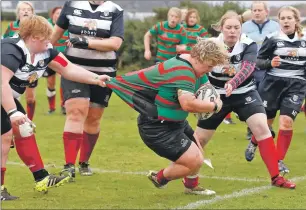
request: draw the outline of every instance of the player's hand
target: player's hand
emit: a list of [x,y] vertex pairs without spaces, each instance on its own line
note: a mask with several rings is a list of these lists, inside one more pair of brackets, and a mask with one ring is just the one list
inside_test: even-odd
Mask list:
[[280,60],[281,60],[280,56],[277,56],[273,58],[271,62],[271,66],[273,67],[277,67],[280,66],[281,62]]
[[230,65],[224,65],[222,69],[222,73],[227,75],[230,76],[230,77],[235,75],[236,73],[235,68],[230,68]]
[[217,113],[222,109],[223,103],[221,99],[220,98],[219,96],[218,99],[217,97],[215,101],[214,101],[217,105],[217,110],[215,110],[215,113]]
[[144,57],[146,60],[150,60],[152,56],[151,53],[151,51],[150,50],[146,50],[144,53]]
[[10,120],[12,125],[14,125],[18,126],[23,124],[28,121],[29,121],[29,120],[26,115],[19,111],[16,112],[10,116]]
[[228,97],[232,94],[233,88],[231,84],[230,83],[226,83],[224,87],[226,92],[226,97]]
[[176,45],[176,52],[178,52],[178,53],[186,50],[186,45]]
[[[88,39],[84,37],[77,37],[73,38],[70,38],[69,41],[72,46],[84,49],[88,49]],[[68,45],[69,47],[69,42]]]
[[106,82],[109,81],[110,81],[111,77],[107,75],[99,75],[97,78],[97,82],[98,80],[97,85],[98,85],[102,87],[106,87]]

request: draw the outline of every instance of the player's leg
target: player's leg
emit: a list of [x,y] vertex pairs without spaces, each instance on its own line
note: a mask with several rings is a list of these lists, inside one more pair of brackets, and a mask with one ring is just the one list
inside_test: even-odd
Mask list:
[[[104,112],[104,108],[108,107],[108,103],[112,94],[112,90],[108,88],[104,88],[96,85],[90,85],[90,105],[88,115],[85,121],[84,126],[84,136],[83,140],[81,144],[80,152],[79,167],[79,171],[81,175],[88,176],[92,175],[92,171],[89,167],[89,160],[99,137],[100,129],[100,122]],[[112,77],[116,77],[116,72],[111,72],[106,74]]]
[[[28,166],[33,175],[35,182],[35,190],[42,192],[47,192],[48,188],[56,186],[60,186],[69,180],[69,177],[62,176],[58,176],[50,175],[47,170],[45,170],[44,166],[37,144],[32,125],[30,122],[27,122],[22,125],[18,126],[12,125],[16,148],[17,153],[26,166]],[[15,100],[16,106],[17,106],[17,110],[25,114],[25,112],[22,106],[18,100]]]
[[229,113],[228,116],[227,114],[223,121],[225,124],[236,124],[233,120],[231,114],[233,113]]
[[289,170],[285,164],[283,163],[291,142],[293,134],[293,123],[296,117],[300,111],[300,108],[303,102],[305,96],[306,88],[306,82],[302,80],[294,79],[290,79],[288,82],[287,91],[283,95],[281,103],[280,112],[279,125],[279,129],[277,141],[277,148],[279,156],[279,164],[280,172],[288,174]]
[[6,187],[4,186],[5,182],[6,163],[8,158],[8,156],[10,149],[11,141],[13,137],[12,129],[11,126],[10,121],[5,111],[2,106],[1,109],[1,201],[18,199],[18,197],[12,195],[8,192]]
[[[281,94],[283,92],[279,91],[284,88],[285,82],[282,80],[277,79],[273,76],[269,75],[265,75],[264,79],[261,81],[258,87],[258,94],[260,95],[260,99],[258,100],[262,101],[262,103],[265,109],[265,112],[267,116],[268,120],[267,120],[269,127],[271,133],[273,138],[275,137],[275,134],[272,128],[272,125],[277,112],[280,108]],[[255,156],[255,154],[257,147],[257,143],[255,138],[252,134],[251,140],[248,145],[245,151],[245,157],[247,161],[252,161]],[[253,96],[257,97],[257,93]]]
[[46,77],[47,81],[47,95],[49,107],[49,109],[48,113],[50,114],[54,113],[56,104],[56,87],[55,89],[56,81],[56,72],[55,72],[51,69],[47,68],[44,75]]
[[61,77],[59,74],[60,80],[60,84],[61,82],[60,87],[60,93],[61,107],[61,113],[64,115],[66,115],[66,110],[64,104],[64,95],[62,85]]
[[34,116],[36,104],[36,100],[35,89],[37,87],[38,83],[38,81],[35,81],[35,82],[28,87],[27,87],[25,92],[25,96],[27,107],[27,114],[28,118],[32,121]]
[[271,134],[269,127],[267,123],[267,118],[264,107],[263,107],[261,99],[257,91],[250,91],[242,96],[241,98],[246,100],[247,104],[242,101],[234,108],[237,112],[240,119],[246,122],[251,130],[258,144],[259,150],[262,158],[270,174],[272,185],[279,187],[295,189],[295,184],[285,179],[279,175],[278,166],[278,155],[277,150],[274,143],[274,140]]
[[83,137],[84,123],[88,113],[90,92],[89,85],[75,82],[66,79],[61,76],[62,87],[63,87],[65,103],[66,113],[66,118],[63,135],[63,139],[65,156],[65,163],[64,168],[61,172],[61,174],[66,174],[70,176],[72,182],[75,177],[75,164],[76,160],[80,147]]
[[[185,135],[184,130],[184,122],[177,122],[161,121],[157,119],[152,119],[146,116],[138,116],[138,127],[140,135],[145,144],[158,155],[172,161],[172,164],[158,172],[151,171],[148,176],[148,177],[156,187],[163,188],[169,181],[182,178],[188,176],[192,176],[197,174],[200,168],[203,163],[203,157],[199,149],[194,142],[193,142]],[[197,185],[197,182],[192,184]],[[203,189],[202,193],[205,191]]]

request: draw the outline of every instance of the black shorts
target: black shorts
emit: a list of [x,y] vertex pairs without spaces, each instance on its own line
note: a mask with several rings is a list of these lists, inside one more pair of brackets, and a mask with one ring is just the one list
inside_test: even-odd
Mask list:
[[36,88],[38,85],[38,80],[37,80],[34,82],[29,84],[31,85],[27,86],[29,88]]
[[[80,83],[65,79],[64,77],[61,77],[61,86],[63,90],[64,100],[65,101],[72,98],[89,98],[91,103],[94,103],[99,105],[102,107],[107,107],[110,98],[112,93],[112,91],[110,88],[98,86],[99,85],[92,85]],[[95,73],[100,75],[105,74],[111,77],[115,77],[116,76],[116,72],[109,72],[103,73],[95,72]]]
[[[1,135],[2,135],[8,132],[12,129],[10,118],[8,117],[7,113],[1,105]],[[14,99],[16,106],[17,110],[23,113],[23,114],[27,114],[26,113],[23,107],[20,102],[16,99]]]
[[223,106],[221,110],[217,113],[213,115],[208,119],[206,120],[202,120],[198,121],[198,127],[209,130],[216,130],[228,113],[232,112],[233,111],[238,114],[239,118],[241,121],[245,121],[250,117],[255,114],[260,113],[264,113],[265,115],[265,110],[262,104],[262,101],[257,91],[253,90],[246,93],[240,94],[233,94],[229,97],[227,97],[223,94],[220,95],[221,99],[223,102]]
[[139,133],[144,143],[152,150],[158,155],[174,162],[178,160],[189,148],[191,145],[192,141],[196,142],[193,136],[194,131],[189,125],[187,121],[178,122],[162,121],[157,119],[153,119],[147,116],[139,115],[138,120],[138,125]]
[[265,107],[268,119],[272,119],[275,118],[277,111],[280,110],[280,115],[285,115],[290,117],[294,119],[300,111],[302,105],[305,98],[306,90],[306,81],[300,79],[279,77],[270,75],[267,74],[262,81],[259,86],[258,91],[262,99],[264,107]]
[[45,78],[52,76],[56,74],[56,72],[51,69],[47,67],[47,68],[43,74],[43,77],[47,77]]

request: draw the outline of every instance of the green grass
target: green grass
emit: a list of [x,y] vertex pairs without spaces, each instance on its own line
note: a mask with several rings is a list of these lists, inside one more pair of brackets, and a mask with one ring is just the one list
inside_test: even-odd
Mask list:
[[[11,164],[7,165],[6,185],[11,193],[21,197],[19,201],[9,202],[4,202],[2,208],[7,209],[62,209],[66,208],[77,209],[122,208],[126,209],[143,208],[173,208],[187,205],[189,203],[204,199],[209,200],[213,197],[199,196],[188,196],[183,193],[183,186],[180,180],[171,182],[166,189],[162,190],[155,189],[144,174],[123,174],[113,170],[128,172],[145,172],[152,169],[157,170],[170,164],[167,160],[160,158],[147,148],[138,135],[136,124],[137,113],[131,109],[114,94],[103,118],[101,126],[101,134],[91,160],[91,167],[100,168],[100,172],[91,177],[83,177],[77,176],[76,182],[68,184],[60,188],[50,189],[48,194],[44,195],[33,191],[34,182],[31,174],[26,167]],[[238,125],[221,125],[213,139],[209,144],[206,150],[206,155],[212,159],[215,170],[210,169],[205,165],[201,170],[201,175],[224,177],[237,177],[264,180],[259,182],[233,181],[208,178],[200,178],[201,185],[214,190],[221,196],[245,189],[269,185],[268,174],[258,152],[252,164],[244,160],[244,150],[247,143],[245,139],[245,124],[237,121]],[[49,171],[57,174],[64,163],[64,156],[62,140],[62,133],[65,118],[60,114],[57,100],[58,110],[52,115],[47,115],[48,106],[45,94],[46,84],[45,79],[40,79],[37,91],[37,106],[34,120],[37,126],[37,141],[45,164],[53,167],[48,167]],[[206,205],[199,206],[199,208],[292,208],[305,208],[306,180],[298,182],[296,191],[274,188],[247,196],[229,199]],[[305,150],[306,145],[305,122],[304,116],[300,114],[296,120],[294,137],[286,161],[291,170],[290,178],[304,176],[306,163]],[[12,149],[9,158],[11,162],[21,163],[14,148]],[[190,115],[189,120],[192,126],[195,126],[196,121],[194,117]],[[105,172],[101,173],[102,168]]]
[[[19,200],[12,202],[3,202],[2,209],[96,209],[103,208],[107,209],[168,208],[183,207],[190,203],[202,200],[209,200],[215,198],[204,196],[188,196],[183,194],[183,186],[180,180],[169,183],[167,189],[159,190],[154,188],[145,175],[121,173],[118,172],[146,172],[153,169],[157,170],[170,164],[167,160],[160,158],[147,148],[139,137],[136,125],[137,113],[131,109],[114,94],[110,101],[110,105],[105,112],[101,125],[101,134],[90,163],[93,168],[99,168],[100,172],[91,177],[83,177],[77,176],[76,183],[70,183],[60,188],[50,189],[48,194],[41,194],[33,191],[34,184],[32,176],[27,168],[13,163],[22,164],[14,148],[10,152],[9,160],[11,164],[7,164],[6,185],[13,195],[21,196]],[[215,170],[209,169],[206,165],[202,168],[200,173],[207,176],[258,179],[263,181],[254,182],[222,180],[215,178],[200,178],[201,185],[216,191],[219,196],[230,195],[234,192],[238,192],[242,190],[269,185],[268,174],[258,152],[252,164],[244,160],[244,150],[247,144],[245,137],[245,124],[237,121],[237,125],[232,126],[222,124],[213,139],[208,145],[206,152],[206,156],[212,159]],[[57,97],[57,111],[52,115],[47,115],[48,107],[46,95],[46,79],[40,79],[37,91],[37,105],[34,120],[37,126],[37,142],[45,164],[49,166],[48,170],[53,173],[58,173],[64,162],[64,155],[62,139],[62,135],[65,117],[60,114],[59,107],[59,93]],[[260,209],[272,208],[283,209],[305,208],[306,180],[298,181],[297,189],[293,191],[273,188],[246,196],[221,200],[197,207],[207,209],[218,208],[247,209],[245,208]],[[295,131],[291,147],[286,158],[286,163],[290,168],[291,172],[289,178],[305,176],[306,161],[305,150],[306,146],[305,119],[301,113],[297,119],[294,126]],[[192,126],[196,126],[196,119],[191,115],[188,120]],[[59,89],[57,80],[57,91]]]

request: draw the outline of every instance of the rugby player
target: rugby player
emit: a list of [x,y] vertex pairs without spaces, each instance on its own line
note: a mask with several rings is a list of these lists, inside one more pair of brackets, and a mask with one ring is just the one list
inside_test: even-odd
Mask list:
[[22,106],[17,98],[25,92],[26,87],[37,81],[43,74],[47,66],[67,78],[71,80],[94,85],[105,86],[104,81],[110,78],[106,75],[97,75],[71,63],[60,53],[54,49],[50,43],[50,39],[52,32],[52,27],[44,17],[34,15],[24,18],[20,23],[19,36],[15,38],[6,38],[1,40],[1,68],[2,76],[1,80],[2,90],[2,96],[1,111],[1,137],[2,141],[1,184],[1,200],[13,200],[17,198],[9,194],[4,186],[4,179],[6,168],[6,163],[8,156],[11,140],[14,136],[16,146],[16,150],[20,158],[32,173],[35,181],[35,190],[42,192],[46,192],[50,187],[62,185],[71,178],[67,176],[60,176],[50,175],[45,168],[38,149],[34,133],[34,124],[28,118]]
[[[48,113],[51,114],[55,112],[56,96],[56,91],[55,87],[56,81],[56,72],[49,68],[48,67],[46,71],[45,71],[43,76],[47,78],[47,96],[49,105],[49,109]],[[54,44],[54,48],[60,52],[64,52],[66,48],[67,44],[68,36],[68,31],[65,31],[63,35],[60,40],[56,43]],[[51,25],[54,26],[62,10],[62,7],[54,7],[50,12],[50,17],[48,20]],[[61,110],[62,114],[65,114],[65,111],[63,99],[63,93],[62,88],[60,88],[61,104]]]
[[[251,7],[252,19],[242,24],[242,33],[246,34],[246,35],[254,41],[255,41],[258,47],[257,49],[259,50],[264,40],[267,35],[279,30],[280,28],[278,23],[268,18],[269,11],[267,3],[263,1],[253,1]],[[253,74],[256,84],[257,89],[259,84],[261,82],[263,78],[265,73],[265,69],[260,69],[256,67]],[[251,140],[252,135],[251,131],[248,127],[246,137],[247,140]],[[271,126],[270,129],[272,133],[273,138],[275,137],[275,133],[272,128]]]
[[144,36],[144,47],[145,49],[144,56],[146,60],[150,60],[152,56],[150,48],[150,42],[153,36],[157,36],[157,53],[155,62],[158,63],[167,60],[176,56],[176,54],[182,52],[186,50],[187,39],[186,32],[184,28],[180,23],[181,17],[181,10],[175,7],[171,7],[168,12],[168,20],[166,21],[160,22],[154,25]]
[[[124,33],[123,10],[120,6],[110,1],[67,1],[55,26],[51,44],[55,44],[62,36],[67,29],[69,33],[69,38],[68,47],[65,54],[68,60],[77,65],[83,67],[89,71],[94,72],[101,75],[104,74],[114,77],[116,75],[117,51],[120,47],[123,41]],[[66,119],[63,136],[65,156],[65,164],[62,173],[71,175],[72,181],[75,177],[75,164],[78,153],[80,149],[79,166],[80,175],[89,176],[93,174],[89,166],[89,160],[93,150],[99,137],[100,129],[100,123],[104,110],[107,106],[112,92],[109,88],[79,83],[62,78],[62,87],[64,92],[64,96],[66,112]]]
[[[297,115],[300,111],[306,92],[306,39],[302,32],[300,20],[300,13],[296,8],[289,6],[280,8],[278,15],[278,19],[281,27],[281,30],[271,34],[266,37],[258,54],[258,59],[257,64],[259,68],[268,70],[263,80],[259,85],[258,91],[263,101],[263,104],[266,110],[269,125],[272,126],[275,117],[278,111],[280,111],[279,124],[279,129],[277,141],[277,146],[279,166],[279,171],[283,173],[288,173],[289,169],[283,162],[291,142],[293,134],[293,123]],[[254,157],[257,145],[258,138],[255,136],[249,144],[245,154],[248,161],[251,161]]]
[[228,48],[230,55],[230,65],[220,66],[214,67],[211,73],[208,74],[210,83],[214,86],[221,95],[223,106],[220,112],[205,120],[200,120],[196,129],[195,134],[199,139],[203,147],[207,144],[226,115],[232,111],[238,114],[240,120],[245,121],[249,126],[258,142],[261,156],[266,165],[271,177],[272,185],[285,188],[295,188],[295,184],[287,180],[279,175],[277,151],[267,123],[267,118],[262,101],[256,89],[255,81],[251,75],[255,68],[257,55],[257,47],[256,43],[245,35],[241,33],[241,23],[237,12],[229,11],[222,16],[220,21],[221,31],[219,38]]
[[196,42],[197,37],[208,38],[208,33],[206,29],[203,26],[199,25],[200,21],[200,17],[198,11],[195,9],[189,9],[187,13],[185,22],[183,25],[187,34],[187,47],[186,51],[183,52],[186,53],[190,53],[192,46],[194,46],[195,45],[197,41]]
[[138,121],[139,134],[146,145],[158,155],[172,161],[171,165],[157,172],[151,171],[148,177],[157,188],[163,188],[169,181],[177,179],[184,178],[185,193],[210,195],[215,193],[215,192],[199,186],[197,173],[203,162],[203,157],[200,146],[193,137],[194,132],[186,120],[189,112],[195,113],[210,112],[218,112],[222,106],[222,101],[219,99],[213,102],[199,100],[195,98],[194,94],[203,81],[196,81],[203,79],[206,73],[212,70],[213,66],[218,65],[222,65],[228,62],[228,54],[225,49],[224,45],[212,38],[204,39],[199,38],[198,42],[195,44],[189,54],[181,54],[169,60],[139,71],[129,73],[112,79],[107,85],[111,89],[130,106],[140,113]]
[[[20,21],[21,21],[26,17],[32,16],[35,13],[33,5],[30,1],[19,1],[16,8],[16,21],[12,22],[8,25],[8,27],[3,36],[3,38],[12,37],[18,34],[19,30]],[[34,115],[35,111],[36,103],[35,89],[38,85],[37,81],[36,81],[26,88],[25,95],[25,97],[27,105],[27,113],[29,120],[33,120]],[[14,147],[13,142],[12,143],[12,147]]]

